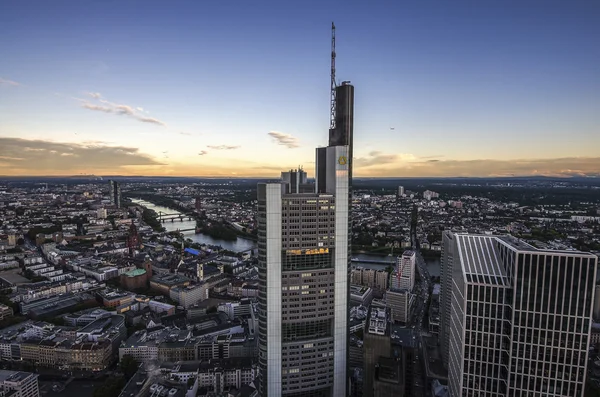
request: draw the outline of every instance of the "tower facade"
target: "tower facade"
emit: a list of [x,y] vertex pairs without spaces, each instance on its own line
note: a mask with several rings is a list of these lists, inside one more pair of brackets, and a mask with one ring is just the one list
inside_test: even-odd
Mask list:
[[335,87],[335,28],[332,23],[332,110],[328,147],[316,148],[315,184],[308,183],[306,174],[301,168],[282,173],[280,182],[259,184],[257,191],[258,210],[257,215],[259,287],[258,303],[259,349],[258,392],[261,397],[335,397],[348,395],[348,363],[350,280],[351,195],[354,87],[347,81]]
[[349,294],[349,179],[348,146],[331,146],[326,148],[326,161],[319,166],[324,168],[327,190],[318,194],[315,189],[321,182],[318,178],[312,193],[287,193],[287,184],[283,182],[258,184],[259,324],[259,392],[262,397],[293,396],[345,396],[347,385]]
[[567,251],[540,250],[509,236],[498,237],[462,234],[455,234],[452,239],[454,247],[449,334],[449,390],[451,396],[580,396],[584,394],[596,275],[597,257],[588,253]]
[[109,193],[110,199],[112,205],[115,205],[116,208],[121,208],[121,185],[118,181],[110,180],[109,183],[110,189]]

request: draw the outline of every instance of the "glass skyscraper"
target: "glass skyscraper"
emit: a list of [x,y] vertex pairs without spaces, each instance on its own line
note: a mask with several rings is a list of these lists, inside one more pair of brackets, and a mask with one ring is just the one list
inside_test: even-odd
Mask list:
[[[572,251],[540,250],[510,236],[501,237],[461,234],[447,234],[444,255],[452,255],[452,267],[443,271],[451,271],[451,291],[443,297],[450,300],[450,311],[448,321],[448,348],[449,390],[452,397],[473,396],[582,396],[585,386],[597,264],[597,256],[587,253]],[[449,285],[442,280],[444,289]]]
[[334,397],[347,395],[348,373],[347,365],[348,357],[350,214],[350,196],[352,160],[352,109],[344,109],[353,104],[353,86],[346,82],[338,88],[338,96],[345,99],[338,103],[338,117],[344,118],[330,134],[330,145],[316,150],[316,176],[314,184],[308,184],[304,170],[293,170],[283,173],[281,182],[258,184],[259,306],[259,369],[258,390],[261,397],[295,396],[312,397],[323,396]]

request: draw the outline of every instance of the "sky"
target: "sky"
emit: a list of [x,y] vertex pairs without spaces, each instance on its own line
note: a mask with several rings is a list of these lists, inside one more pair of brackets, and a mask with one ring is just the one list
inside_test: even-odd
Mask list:
[[331,21],[336,25],[338,81],[350,80],[355,87],[354,172],[355,177],[499,176],[536,175],[566,176],[579,175],[600,176],[600,2],[594,1],[333,1],[196,1],[42,0],[4,3],[0,17],[0,175],[138,175],[276,177],[283,170],[300,166],[313,173],[315,147],[326,145],[329,125],[330,53]]

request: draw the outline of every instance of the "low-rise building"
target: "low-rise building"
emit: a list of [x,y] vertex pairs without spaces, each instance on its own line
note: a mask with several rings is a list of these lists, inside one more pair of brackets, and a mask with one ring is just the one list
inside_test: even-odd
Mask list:
[[13,316],[14,313],[12,307],[2,304],[0,304],[0,321]]
[[208,293],[207,284],[202,282],[202,283],[184,286],[180,286],[174,287],[170,289],[169,294],[170,298],[185,308],[190,307],[208,298]]

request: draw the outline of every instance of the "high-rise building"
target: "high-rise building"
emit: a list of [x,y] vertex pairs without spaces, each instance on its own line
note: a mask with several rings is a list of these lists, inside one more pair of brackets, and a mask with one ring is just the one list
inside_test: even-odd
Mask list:
[[451,396],[582,396],[584,391],[588,361],[588,352],[598,257],[593,254],[571,251],[540,250],[510,236],[491,236],[456,234],[448,242],[453,244],[449,329],[449,390]]
[[121,183],[110,179],[109,183],[110,189],[109,193],[111,204],[115,206],[117,208],[121,208]]
[[294,170],[282,174],[283,182],[258,184],[259,312],[259,394],[264,397],[291,396],[315,397],[320,396],[347,396],[348,370],[348,342],[350,255],[350,193],[352,125],[352,109],[345,109],[353,104],[353,87],[345,82],[338,90],[337,117],[338,121],[336,131],[330,131],[330,146],[316,149],[316,183],[309,188],[304,171]]
[[310,185],[302,168],[283,173],[281,182],[259,184],[257,193],[258,209],[257,213],[259,286],[258,300],[259,346],[258,391],[261,397],[295,396],[310,397],[335,397],[347,395],[348,376],[349,334],[351,197],[354,87],[347,81],[339,86],[335,85],[335,28],[332,23],[332,103],[328,147],[316,148],[315,183]]
[[325,156],[317,165],[317,176],[313,193],[287,193],[289,186],[286,182],[258,184],[259,286],[259,392],[262,397],[291,396],[346,396],[347,375],[349,300],[349,173],[350,165],[348,145],[324,147]]
[[405,196],[404,195],[405,191],[403,186],[398,186],[398,193],[397,193],[399,197]]
[[402,256],[398,257],[396,263],[396,268],[391,277],[391,288],[398,289],[404,289],[412,292],[415,280],[415,275],[416,255],[414,251],[405,251]]

